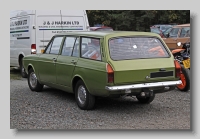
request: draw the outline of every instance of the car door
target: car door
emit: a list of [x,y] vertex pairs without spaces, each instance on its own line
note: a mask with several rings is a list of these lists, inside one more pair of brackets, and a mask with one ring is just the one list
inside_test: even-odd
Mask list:
[[170,49],[172,50],[177,48],[177,44],[178,34],[180,29],[178,28],[173,28],[169,33],[169,37],[167,38],[163,38],[163,39],[169,48]]
[[71,36],[66,36],[66,38],[65,38],[61,52],[57,59],[56,68],[57,84],[65,86],[70,87],[71,83],[71,77],[77,62],[79,57],[79,37]]
[[62,42],[64,37],[62,36],[58,36],[54,37],[47,47],[44,53],[43,54],[42,53],[40,57],[39,74],[40,80],[47,83],[56,84],[56,68],[57,58],[59,54],[60,50],[61,45],[62,47]]

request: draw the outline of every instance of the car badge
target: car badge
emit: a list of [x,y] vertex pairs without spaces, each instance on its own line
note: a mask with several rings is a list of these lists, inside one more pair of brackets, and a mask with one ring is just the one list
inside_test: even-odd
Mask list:
[[148,79],[151,77],[147,76],[144,78]]

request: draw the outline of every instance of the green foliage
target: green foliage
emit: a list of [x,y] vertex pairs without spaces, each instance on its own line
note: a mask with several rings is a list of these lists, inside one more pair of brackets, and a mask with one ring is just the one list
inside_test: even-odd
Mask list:
[[190,23],[190,11],[188,10],[87,10],[88,19],[89,19],[90,26],[94,26],[96,24],[104,24],[105,26],[109,26],[113,28],[115,30],[134,31],[150,31],[150,26],[156,24],[165,24],[176,23],[181,24]]

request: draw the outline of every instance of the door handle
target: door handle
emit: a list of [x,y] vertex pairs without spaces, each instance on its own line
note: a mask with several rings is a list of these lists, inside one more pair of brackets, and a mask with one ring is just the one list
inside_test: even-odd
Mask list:
[[71,62],[72,64],[76,64],[77,62],[73,60]]
[[56,58],[51,59],[54,61],[52,62],[56,62]]

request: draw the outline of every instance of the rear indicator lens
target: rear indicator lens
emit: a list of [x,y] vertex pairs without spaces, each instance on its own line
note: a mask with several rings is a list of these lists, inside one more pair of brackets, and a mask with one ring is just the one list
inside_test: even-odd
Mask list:
[[179,78],[181,73],[181,66],[179,62],[175,60],[174,59],[175,69],[175,74],[177,78]]
[[32,44],[31,47],[31,54],[36,54],[36,44]]
[[106,64],[107,74],[108,79],[108,83],[113,83],[114,81],[114,72],[111,66],[109,65],[111,64]]

